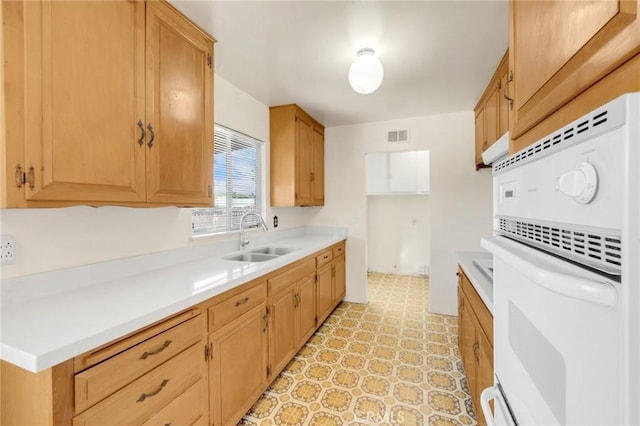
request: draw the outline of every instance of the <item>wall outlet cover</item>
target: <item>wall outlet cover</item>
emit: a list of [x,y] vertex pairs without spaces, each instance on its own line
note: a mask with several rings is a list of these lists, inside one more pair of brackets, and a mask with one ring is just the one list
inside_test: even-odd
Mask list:
[[14,261],[15,253],[15,241],[11,235],[0,235],[0,263],[5,264],[10,263]]

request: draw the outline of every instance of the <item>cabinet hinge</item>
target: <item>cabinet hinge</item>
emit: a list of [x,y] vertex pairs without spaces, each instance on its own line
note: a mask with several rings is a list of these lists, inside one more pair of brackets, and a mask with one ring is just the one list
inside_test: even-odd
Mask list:
[[210,185],[208,185],[207,192],[208,197],[211,197],[213,192],[212,190],[212,186]]
[[23,172],[22,168],[19,163],[16,167],[15,177],[16,185],[18,189],[22,187],[25,183],[29,183],[29,189],[33,190],[35,186],[35,171],[32,165],[27,172]]
[[209,357],[209,345],[207,344],[205,344],[204,351],[204,355],[205,361],[208,361]]
[[207,66],[210,68],[212,68],[212,58],[211,54],[207,53]]
[[269,365],[268,364],[266,369],[267,373],[267,377],[270,377],[271,371],[271,369]]

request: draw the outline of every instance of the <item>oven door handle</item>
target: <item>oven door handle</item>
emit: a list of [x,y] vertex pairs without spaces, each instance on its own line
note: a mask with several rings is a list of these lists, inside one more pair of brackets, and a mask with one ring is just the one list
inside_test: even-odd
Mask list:
[[508,426],[515,426],[515,423],[512,418],[509,410],[499,388],[497,386],[493,386],[484,389],[481,394],[480,399],[482,412],[488,426],[497,426],[496,419],[499,416],[495,416],[489,404],[492,399],[494,402],[495,411],[500,410],[501,414],[500,418],[504,423],[499,424],[505,424]]
[[[481,245],[493,254],[506,262],[539,286],[551,291],[576,299],[582,300],[591,303],[609,307],[615,307],[617,303],[617,292],[612,284],[562,272],[558,266],[552,263],[557,259],[545,260],[540,256],[534,256],[530,253],[538,254],[531,249],[519,243],[515,243],[502,237],[497,237],[489,239],[483,237]],[[535,259],[535,263],[528,260]]]

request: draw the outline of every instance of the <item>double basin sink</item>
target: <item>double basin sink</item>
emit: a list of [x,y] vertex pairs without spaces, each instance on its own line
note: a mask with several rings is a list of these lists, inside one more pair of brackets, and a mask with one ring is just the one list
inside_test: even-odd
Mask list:
[[247,262],[262,262],[271,260],[283,255],[293,252],[298,249],[272,246],[270,246],[248,251],[243,253],[235,254],[223,257],[223,259],[234,261]]

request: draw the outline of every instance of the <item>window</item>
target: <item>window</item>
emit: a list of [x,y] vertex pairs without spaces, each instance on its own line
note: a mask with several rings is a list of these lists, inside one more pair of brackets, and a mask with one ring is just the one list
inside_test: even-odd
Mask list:
[[[214,128],[214,208],[192,208],[192,235],[197,236],[234,231],[239,229],[240,219],[245,212],[253,211],[261,214],[262,202],[262,187],[261,183],[263,142],[217,124]],[[252,222],[246,222],[248,226],[257,225],[256,217],[248,217]]]

